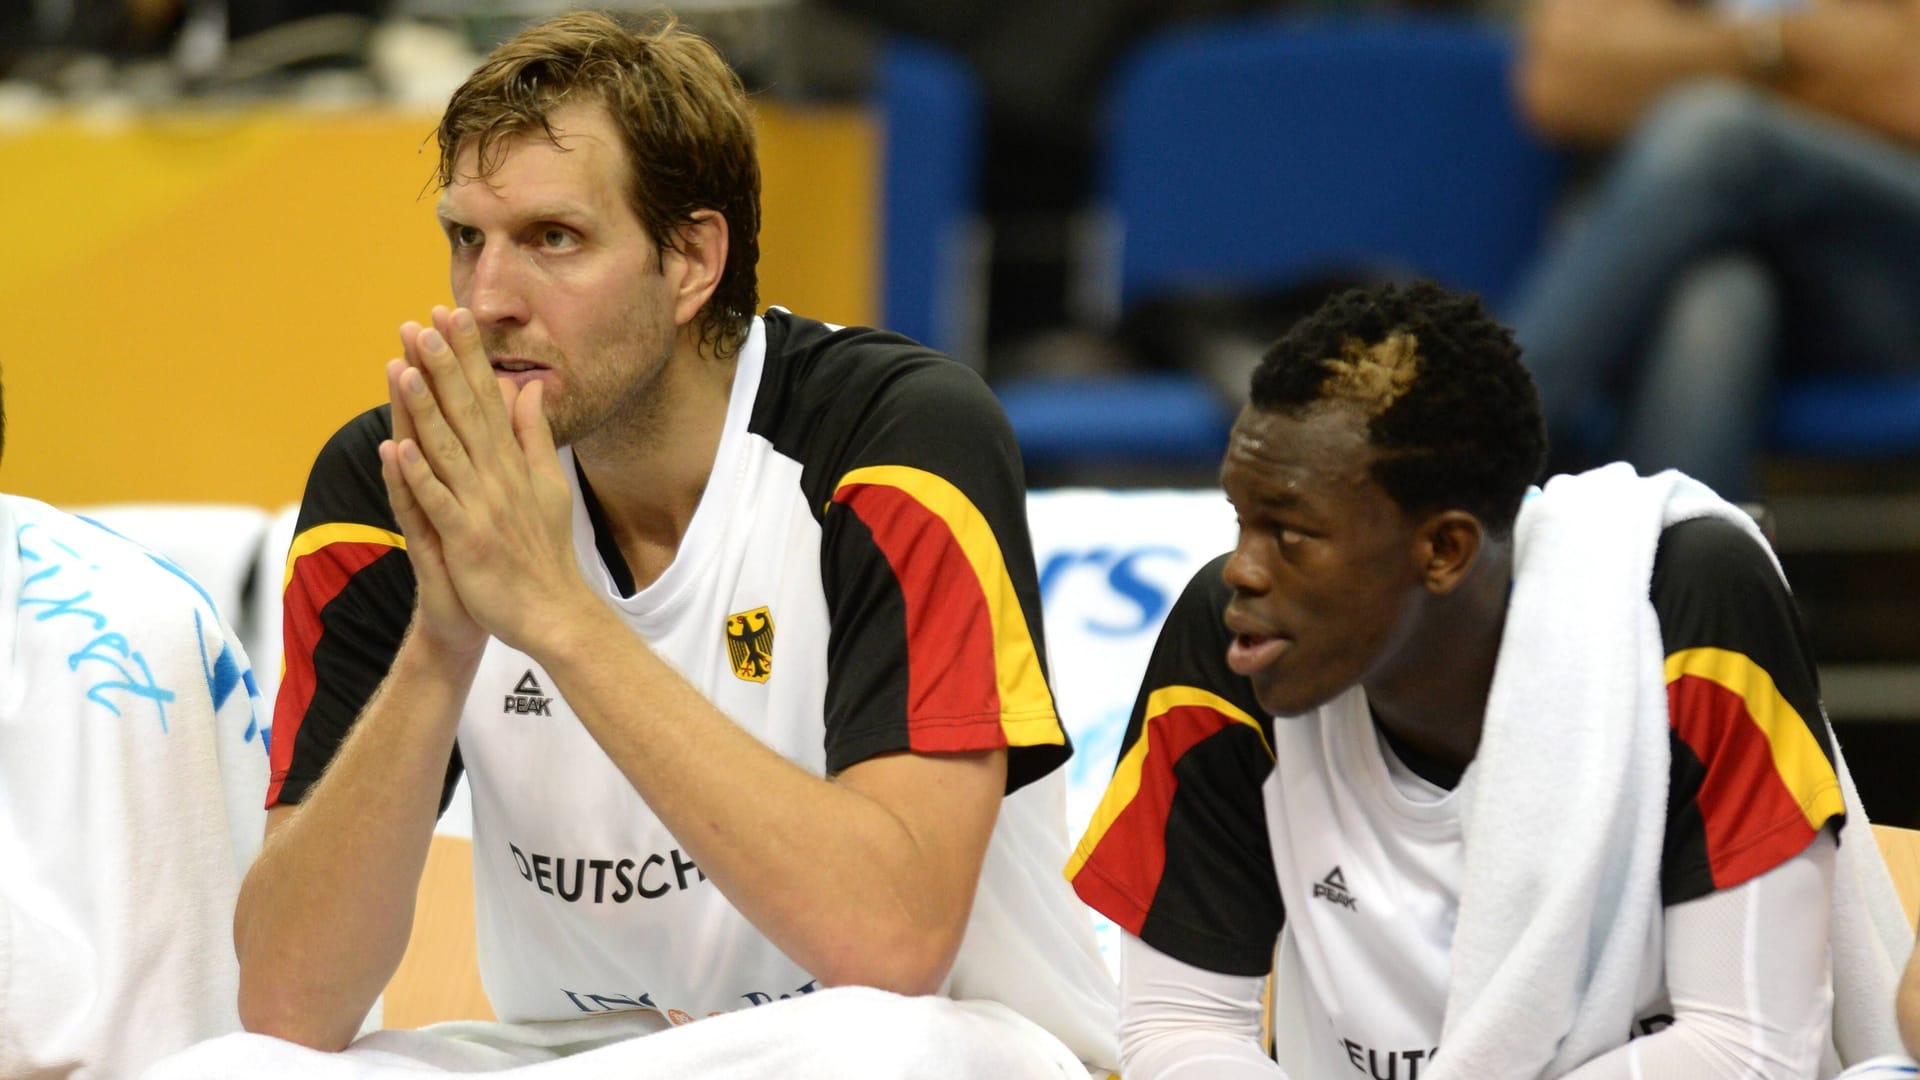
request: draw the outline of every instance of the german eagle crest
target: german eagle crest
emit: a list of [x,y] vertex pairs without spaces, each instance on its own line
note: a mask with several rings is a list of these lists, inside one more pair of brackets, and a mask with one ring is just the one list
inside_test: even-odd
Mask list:
[[774,637],[774,627],[768,607],[763,606],[745,612],[729,615],[724,626],[733,675],[743,680],[761,683],[766,682],[770,674]]

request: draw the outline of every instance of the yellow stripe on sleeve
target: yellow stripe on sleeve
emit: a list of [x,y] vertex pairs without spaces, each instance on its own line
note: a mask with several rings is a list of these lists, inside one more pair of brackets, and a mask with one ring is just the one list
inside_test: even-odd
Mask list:
[[1148,696],[1146,718],[1139,737],[1120,761],[1105,793],[1065,870],[1065,876],[1071,880],[1090,858],[1114,823],[1130,804],[1138,793],[1155,721],[1177,708],[1194,707],[1209,709],[1231,722],[1244,725],[1254,730],[1270,759],[1274,753],[1258,721],[1231,702],[1207,690],[1185,685],[1160,687]]
[[1062,745],[1066,733],[1057,717],[1028,621],[1008,572],[997,537],[988,522],[963,492],[942,476],[910,466],[885,465],[854,469],[841,478],[837,490],[860,485],[882,486],[902,491],[944,522],[972,568],[983,593],[991,622],[995,654],[995,682],[1001,708],[1001,725],[1009,746]]
[[301,558],[334,543],[370,543],[405,549],[407,544],[401,534],[369,525],[349,523],[328,523],[313,527],[297,535],[291,543],[286,560],[283,581],[283,592],[292,579],[295,563]]
[[1834,769],[1803,716],[1780,693],[1770,673],[1740,652],[1703,646],[1670,654],[1665,661],[1665,678],[1668,685],[1685,675],[1705,679],[1742,698],[1747,713],[1767,740],[1776,771],[1812,828],[1818,828],[1834,815],[1844,814],[1844,804]]

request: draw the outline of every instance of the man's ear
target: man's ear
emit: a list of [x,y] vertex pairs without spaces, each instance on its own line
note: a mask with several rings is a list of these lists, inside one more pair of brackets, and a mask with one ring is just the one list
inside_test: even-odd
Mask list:
[[1415,569],[1426,589],[1436,595],[1445,595],[1459,585],[1473,567],[1485,542],[1485,529],[1475,516],[1463,510],[1441,511],[1426,519],[1417,531],[1414,549]]
[[674,230],[675,243],[663,253],[662,265],[672,292],[676,325],[684,327],[695,320],[713,295],[726,264],[729,247],[728,225],[724,215],[712,210],[699,210],[692,215],[692,220]]

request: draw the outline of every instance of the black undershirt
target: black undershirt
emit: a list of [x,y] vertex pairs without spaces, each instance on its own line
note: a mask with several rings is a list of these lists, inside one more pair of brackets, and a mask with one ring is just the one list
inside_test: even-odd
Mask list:
[[622,597],[630,598],[638,591],[631,571],[614,537],[603,510],[577,458],[574,463],[584,505],[593,529],[597,552],[610,573],[615,587]]

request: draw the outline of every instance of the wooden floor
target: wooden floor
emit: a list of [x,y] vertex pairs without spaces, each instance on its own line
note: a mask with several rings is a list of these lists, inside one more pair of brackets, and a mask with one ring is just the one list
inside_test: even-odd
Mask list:
[[385,1027],[410,1029],[445,1020],[468,1019],[494,1020],[494,1016],[483,992],[477,965],[470,840],[437,834],[433,839],[417,899],[416,912],[407,952],[384,995],[383,1016]]

